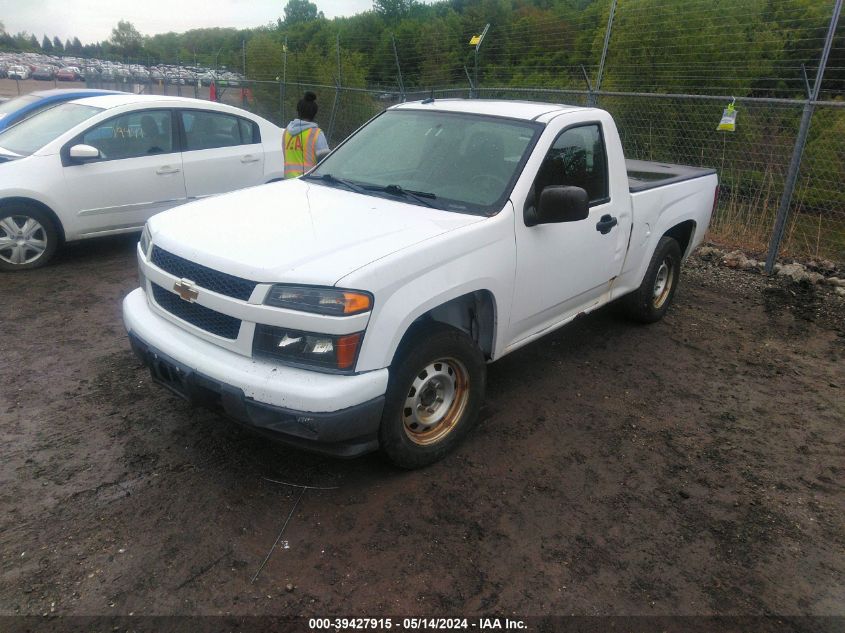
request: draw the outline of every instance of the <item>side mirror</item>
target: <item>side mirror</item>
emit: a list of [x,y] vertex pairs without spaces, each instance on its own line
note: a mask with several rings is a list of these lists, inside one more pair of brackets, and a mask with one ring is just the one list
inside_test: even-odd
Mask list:
[[79,162],[84,162],[100,158],[100,151],[96,148],[92,146],[83,144],[78,144],[70,148],[69,153],[70,158]]
[[539,224],[580,221],[587,218],[589,214],[589,198],[587,192],[582,187],[553,185],[545,187],[540,195],[538,208],[531,210],[530,214],[526,213],[526,225],[531,226]]

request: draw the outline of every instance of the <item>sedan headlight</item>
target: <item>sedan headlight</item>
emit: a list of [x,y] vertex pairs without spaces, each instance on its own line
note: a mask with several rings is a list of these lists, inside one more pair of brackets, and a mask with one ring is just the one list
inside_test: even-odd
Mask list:
[[305,365],[322,369],[348,372],[354,368],[363,335],[363,332],[344,335],[334,335],[306,332],[261,324],[257,324],[253,341],[253,356],[261,356],[294,364]]
[[149,230],[148,225],[145,224],[139,241],[142,252],[145,258],[147,258],[149,254],[149,250],[151,242],[151,235]]
[[265,300],[266,305],[320,314],[336,316],[348,316],[372,310],[373,299],[371,294],[361,291],[355,291],[326,287],[301,286],[278,284],[272,287]]

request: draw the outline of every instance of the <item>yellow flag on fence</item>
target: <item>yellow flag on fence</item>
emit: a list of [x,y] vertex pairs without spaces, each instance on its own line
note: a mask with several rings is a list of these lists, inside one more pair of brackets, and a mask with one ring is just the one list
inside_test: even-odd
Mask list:
[[469,45],[473,46],[477,45],[480,41],[481,36],[479,35],[473,35],[469,41]]

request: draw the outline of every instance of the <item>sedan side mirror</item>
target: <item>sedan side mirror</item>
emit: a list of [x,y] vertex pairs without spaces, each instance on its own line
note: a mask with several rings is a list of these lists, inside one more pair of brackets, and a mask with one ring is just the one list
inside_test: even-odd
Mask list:
[[586,219],[589,214],[589,198],[587,192],[582,187],[552,185],[544,188],[541,193],[538,208],[532,209],[530,213],[526,213],[525,221],[527,226],[549,223],[571,222]]
[[77,144],[70,148],[69,153],[70,158],[74,160],[74,161],[83,162],[94,160],[101,157],[100,152],[98,149],[92,146],[84,144]]

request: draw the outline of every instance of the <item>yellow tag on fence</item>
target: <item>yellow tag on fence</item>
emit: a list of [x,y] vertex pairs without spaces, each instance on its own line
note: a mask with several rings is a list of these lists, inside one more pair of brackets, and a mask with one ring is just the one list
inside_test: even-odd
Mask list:
[[733,103],[731,103],[724,109],[722,117],[718,126],[717,127],[717,131],[725,131],[734,132],[736,128],[736,120],[737,112]]

